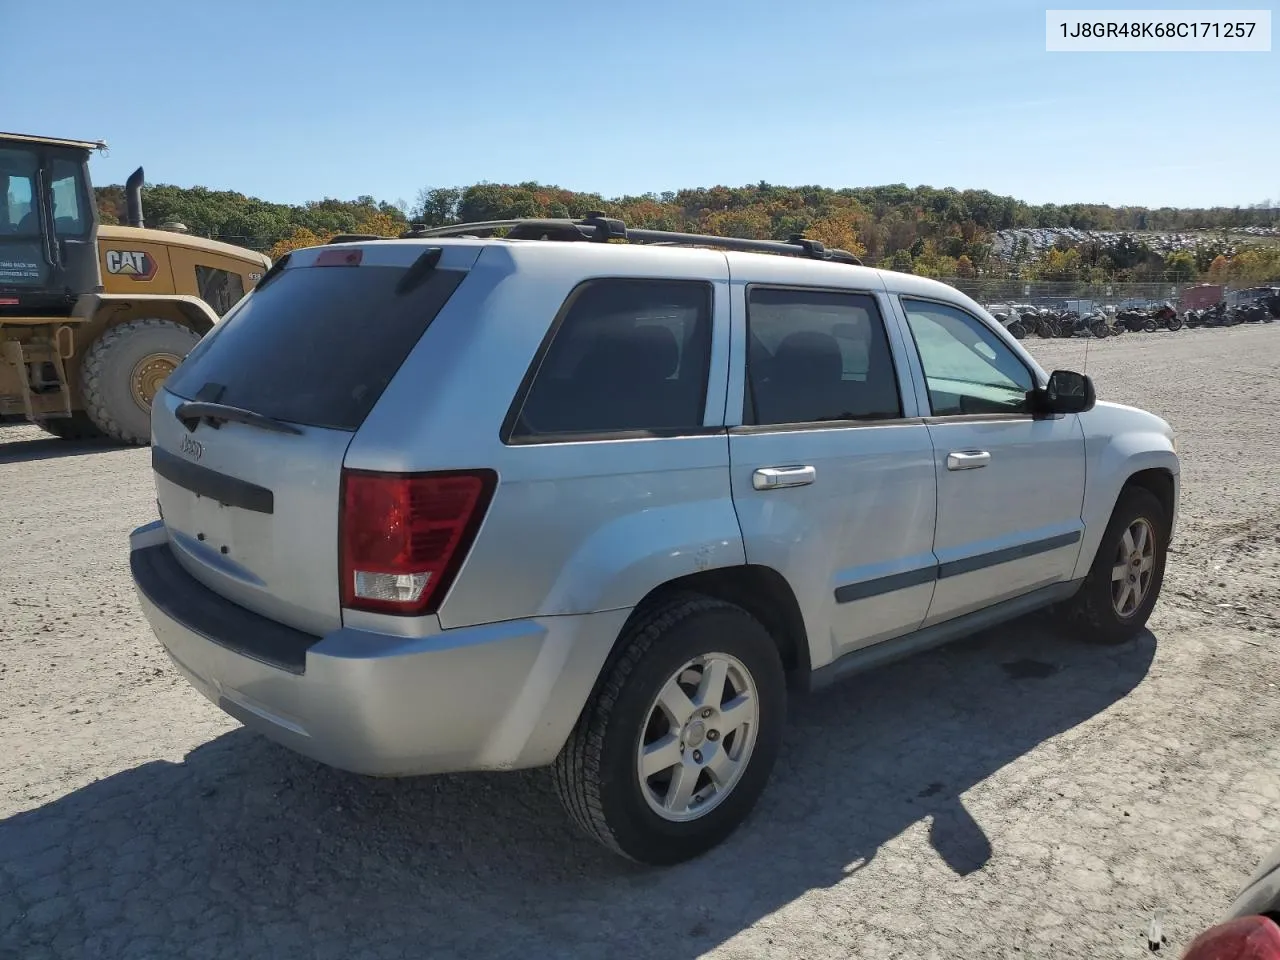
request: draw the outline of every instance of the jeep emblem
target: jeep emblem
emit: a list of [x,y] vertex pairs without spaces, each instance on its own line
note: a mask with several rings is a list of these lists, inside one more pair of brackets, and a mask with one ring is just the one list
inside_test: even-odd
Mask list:
[[203,444],[187,435],[183,435],[181,442],[181,452],[191,457],[197,461],[202,458],[204,451]]

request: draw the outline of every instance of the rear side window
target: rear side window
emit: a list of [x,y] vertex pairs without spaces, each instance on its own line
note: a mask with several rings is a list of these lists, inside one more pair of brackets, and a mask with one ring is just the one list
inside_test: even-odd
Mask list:
[[212,267],[197,265],[195,270],[199,295],[220,317],[225,314],[245,295],[243,280],[239,274]]
[[898,386],[884,326],[874,298],[868,294],[754,286],[749,289],[747,315],[748,338],[746,422],[763,425],[894,419],[902,416]]
[[702,427],[709,368],[712,292],[710,284],[694,281],[603,279],[584,283],[570,296],[515,416],[507,439],[528,441],[566,435],[627,433],[636,431],[677,433]]
[[212,384],[223,388],[217,401],[294,423],[347,430],[358,428],[424,332],[465,276],[465,272],[439,269],[401,293],[397,288],[406,267],[360,266],[287,268],[252,293],[194,348],[164,386],[185,399],[193,399]]

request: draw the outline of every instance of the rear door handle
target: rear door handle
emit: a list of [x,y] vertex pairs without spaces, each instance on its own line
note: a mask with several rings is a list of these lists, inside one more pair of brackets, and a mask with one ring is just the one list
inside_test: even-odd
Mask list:
[[989,464],[991,457],[990,451],[969,450],[967,451],[954,451],[948,454],[946,464],[948,470],[954,471],[974,469],[984,467]]
[[755,490],[766,490],[807,485],[813,483],[816,478],[816,468],[810,465],[760,467],[753,472],[752,483]]

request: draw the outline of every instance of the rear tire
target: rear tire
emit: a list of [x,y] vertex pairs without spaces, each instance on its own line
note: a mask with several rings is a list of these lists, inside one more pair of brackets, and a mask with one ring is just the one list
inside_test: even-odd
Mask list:
[[1007,328],[1008,332],[1016,339],[1021,340],[1027,336],[1027,329],[1019,322],[1012,322]]
[[196,332],[174,321],[148,318],[133,320],[109,329],[90,346],[83,363],[82,387],[88,416],[105,435],[123,442],[138,445],[148,445],[151,436],[150,402],[166,378],[201,338]]
[[1155,319],[1149,319],[1144,322],[1143,327],[1143,331],[1150,333],[1156,332],[1159,328],[1159,325]]
[[44,420],[40,422],[40,427],[47,432],[60,439],[71,441],[80,441],[103,440],[106,436],[83,411],[74,411],[70,417]]
[[1169,520],[1158,498],[1146,489],[1131,486],[1122,492],[1098,548],[1091,570],[1076,595],[1060,607],[1063,617],[1088,641],[1110,645],[1127,642],[1143,630],[1158,598],[1163,582],[1168,547]]
[[[684,594],[659,603],[633,618],[553,767],[557,790],[569,814],[589,836],[621,855],[646,864],[669,865],[698,856],[725,840],[747,817],[765,787],[780,746],[786,710],[785,675],[778,648],[765,628],[742,608],[700,595]],[[642,757],[647,757],[653,772],[642,776]],[[677,778],[690,778],[683,793]]]

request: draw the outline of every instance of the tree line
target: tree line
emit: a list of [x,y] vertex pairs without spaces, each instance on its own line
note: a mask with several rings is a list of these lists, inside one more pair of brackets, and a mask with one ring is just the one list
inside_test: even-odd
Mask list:
[[[317,244],[340,232],[396,236],[414,222],[429,225],[529,217],[577,217],[595,209],[639,227],[762,239],[784,239],[799,233],[854,253],[870,264],[937,277],[1015,276],[1028,279],[1102,281],[1215,278],[1248,281],[1280,279],[1280,245],[1233,240],[1227,231],[1280,225],[1280,210],[1267,203],[1249,207],[1185,209],[1105,206],[1096,204],[1034,205],[987,191],[893,185],[839,189],[816,186],[787,187],[762,182],[740,187],[719,186],[613,198],[530,182],[423,188],[412,207],[361,196],[350,202],[328,198],[299,205],[278,204],[235,192],[162,185],[144,187],[144,210],[149,227],[178,221],[191,232],[267,252],[275,259],[291,249]],[[1122,236],[1076,242],[1062,239],[1049,250],[1014,249],[1012,256],[995,256],[992,241],[995,232],[1021,227],[1074,228],[1087,231],[1119,231]],[[96,190],[103,222],[122,222],[124,209],[123,189],[115,184]],[[1143,233],[1197,231],[1193,246],[1163,253]]]

